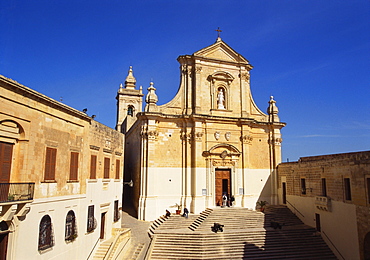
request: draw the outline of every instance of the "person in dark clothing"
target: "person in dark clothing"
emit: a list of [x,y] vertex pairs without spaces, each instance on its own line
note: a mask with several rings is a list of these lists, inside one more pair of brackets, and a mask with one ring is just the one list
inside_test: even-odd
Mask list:
[[183,215],[185,218],[189,218],[188,217],[189,212],[187,208],[184,208],[184,212]]

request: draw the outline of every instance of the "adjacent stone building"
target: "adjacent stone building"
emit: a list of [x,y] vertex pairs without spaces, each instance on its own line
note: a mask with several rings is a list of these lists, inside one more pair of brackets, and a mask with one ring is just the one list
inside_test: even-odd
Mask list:
[[370,151],[361,152],[325,155],[321,156],[303,157],[297,162],[282,163],[277,166],[279,198],[281,203],[287,205],[305,224],[316,227],[332,250],[341,259],[370,259]]
[[67,106],[3,76],[0,76],[0,163],[1,169],[0,192],[0,259],[87,259],[102,240],[112,236],[112,230],[120,227],[120,209],[122,205],[122,185],[124,135],[117,131],[99,123],[85,113]]
[[280,129],[286,125],[279,120],[277,107],[271,96],[267,115],[257,107],[252,97],[250,85],[250,72],[253,68],[250,62],[219,38],[215,43],[190,55],[179,56],[180,70],[180,84],[177,94],[169,103],[159,106],[155,88],[152,81],[148,90],[144,112],[140,110],[141,89],[136,89],[134,75],[131,67],[124,87],[120,87],[117,96],[117,128],[126,134],[125,153],[125,182],[133,181],[133,187],[125,186],[124,199],[126,205],[130,204],[135,210],[140,220],[152,220],[163,214],[167,208],[173,212],[177,209],[187,207],[192,213],[199,213],[207,207],[220,206],[223,193],[235,197],[235,205],[241,207],[254,208],[257,200],[266,200],[273,204],[277,203],[277,185],[274,168],[281,160],[281,138]]

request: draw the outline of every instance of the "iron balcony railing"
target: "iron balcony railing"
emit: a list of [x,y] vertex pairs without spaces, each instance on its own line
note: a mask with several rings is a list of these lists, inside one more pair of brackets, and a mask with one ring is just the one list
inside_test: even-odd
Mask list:
[[0,203],[18,201],[33,200],[34,190],[35,183],[0,183]]

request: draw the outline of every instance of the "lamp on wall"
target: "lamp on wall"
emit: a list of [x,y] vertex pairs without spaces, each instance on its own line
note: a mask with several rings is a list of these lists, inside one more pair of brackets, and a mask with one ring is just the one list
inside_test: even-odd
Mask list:
[[124,186],[125,184],[130,186],[131,187],[135,186],[134,185],[133,181],[131,179],[130,182],[123,182]]

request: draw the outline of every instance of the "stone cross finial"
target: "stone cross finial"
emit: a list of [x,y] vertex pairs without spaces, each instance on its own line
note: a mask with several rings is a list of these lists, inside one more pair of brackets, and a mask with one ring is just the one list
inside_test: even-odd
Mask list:
[[220,30],[219,26],[217,30],[214,30],[218,32],[218,38],[220,38],[220,32],[221,34],[222,30]]

